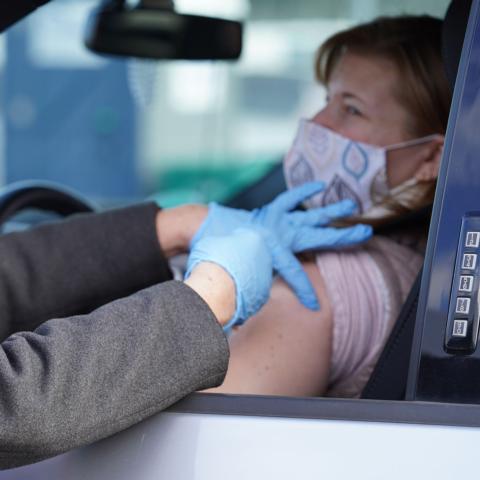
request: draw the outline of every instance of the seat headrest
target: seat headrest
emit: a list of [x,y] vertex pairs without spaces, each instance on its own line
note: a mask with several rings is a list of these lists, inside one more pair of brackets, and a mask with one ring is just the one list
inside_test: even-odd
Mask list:
[[443,27],[442,52],[443,59],[447,77],[452,88],[454,87],[460,59],[471,6],[473,0],[452,0],[446,14]]

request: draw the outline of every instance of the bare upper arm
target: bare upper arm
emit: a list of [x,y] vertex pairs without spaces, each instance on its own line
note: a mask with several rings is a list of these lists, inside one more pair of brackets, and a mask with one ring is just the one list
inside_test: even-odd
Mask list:
[[258,314],[253,317],[244,325],[235,330],[230,337],[231,358],[226,379],[217,392],[295,395],[319,395],[325,390],[328,378],[331,350],[332,311],[323,279],[315,263],[305,263],[304,267],[316,291],[321,307],[321,311],[311,311],[302,305],[289,287],[279,278],[275,280],[269,301]]

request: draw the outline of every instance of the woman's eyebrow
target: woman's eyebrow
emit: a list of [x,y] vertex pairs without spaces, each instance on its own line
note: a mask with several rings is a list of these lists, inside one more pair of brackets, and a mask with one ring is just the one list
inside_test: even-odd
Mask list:
[[368,103],[363,99],[357,95],[354,94],[349,92],[346,92],[342,93],[342,99],[347,100],[351,99],[356,100],[360,102],[366,106],[368,106]]

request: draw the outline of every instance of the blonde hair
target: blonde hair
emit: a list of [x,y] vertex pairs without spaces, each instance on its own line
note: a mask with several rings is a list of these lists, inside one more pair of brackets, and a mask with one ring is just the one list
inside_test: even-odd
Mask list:
[[[444,69],[441,55],[442,21],[426,15],[420,16],[406,16],[381,17],[372,21],[338,33],[326,40],[319,48],[315,62],[316,79],[323,85],[327,85],[338,62],[346,50],[362,55],[385,58],[392,62],[397,68],[401,81],[394,93],[397,99],[410,113],[414,121],[408,127],[411,137],[421,137],[436,133],[445,134],[451,99],[451,90]],[[410,180],[390,192],[374,210],[356,218],[350,218],[346,223],[355,223],[360,220],[375,226],[413,211],[421,209],[432,204],[435,190],[435,181],[416,183]]]

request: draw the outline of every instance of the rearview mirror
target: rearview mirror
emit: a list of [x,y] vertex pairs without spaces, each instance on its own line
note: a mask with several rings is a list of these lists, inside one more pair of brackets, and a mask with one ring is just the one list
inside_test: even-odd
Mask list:
[[242,23],[235,21],[201,16],[180,14],[174,11],[172,2],[160,0],[144,0],[134,7],[126,5],[125,0],[108,0],[92,12],[88,20],[85,43],[88,48],[97,53],[156,59],[217,60],[234,60],[239,58],[242,45]]

